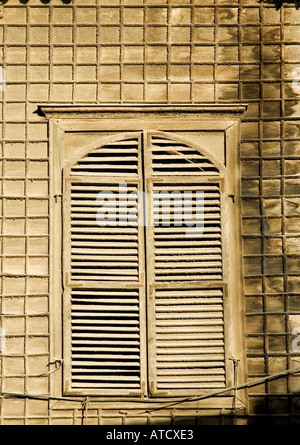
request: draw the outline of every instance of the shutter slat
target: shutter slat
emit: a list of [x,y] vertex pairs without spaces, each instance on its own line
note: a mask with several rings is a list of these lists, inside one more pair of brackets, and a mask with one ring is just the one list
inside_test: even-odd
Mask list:
[[[111,166],[111,161],[116,161],[115,156],[106,156],[110,153],[106,150],[102,152],[98,150],[93,152],[93,155],[91,155],[87,158],[79,162],[82,162],[80,163],[89,162],[93,162],[98,164],[100,160],[101,164],[99,165],[102,167],[106,162],[110,163],[107,165]],[[137,156],[129,156],[128,149],[127,147],[126,150],[115,150],[113,149],[109,152],[115,155],[116,154],[122,154],[123,160],[124,161],[126,162],[133,161],[136,165],[137,161]],[[137,150],[134,150],[130,153],[133,153],[137,155]],[[114,168],[118,168],[117,164]]]
[[184,341],[176,340],[168,341],[166,337],[161,340],[161,342],[157,336],[157,344],[156,342],[157,347],[162,349],[162,354],[164,348],[170,348],[175,351],[179,348],[183,348],[183,352],[185,347],[190,347],[192,352],[192,348],[199,348],[203,347],[205,348],[216,347],[220,346],[221,348],[224,344],[225,343],[221,340],[207,339],[200,339],[194,340],[191,336],[188,340]]
[[[201,335],[205,336],[216,335],[220,334],[223,335],[223,327],[220,323],[220,325],[207,325],[201,326],[193,325],[191,330],[191,326],[181,326],[181,335],[184,339],[186,334],[194,336]],[[160,334],[166,336],[166,338],[170,337],[174,335],[179,335],[176,327],[172,327],[165,326],[160,328],[157,323],[157,338],[159,338]]]
[[213,312],[222,310],[222,305],[203,305],[187,304],[183,304],[183,302],[180,303],[182,304],[172,305],[162,305],[159,301],[159,307],[157,307],[157,311],[158,315],[161,312],[165,312],[166,309],[171,312],[175,315],[177,311],[183,313],[187,311],[191,313],[196,312]]
[[[206,167],[207,168],[211,167],[211,163],[210,163],[203,161],[199,161],[199,157],[196,156],[198,155],[194,155],[193,158],[188,158],[198,160],[191,163],[185,163],[184,165],[184,169],[195,168],[195,167],[202,168]],[[172,156],[168,156],[164,159],[167,159],[168,161],[167,167],[172,171],[168,172],[164,172],[164,174],[174,174],[174,170],[177,170],[175,169],[182,166],[178,163],[172,163],[172,162],[175,158]],[[156,157],[155,168],[156,170],[160,169],[164,169],[166,168],[166,164],[158,162]],[[184,158],[182,157],[178,157],[182,160],[184,160]],[[184,174],[186,175],[188,172],[185,171]]]
[[[109,264],[113,264],[112,263],[116,258],[111,259],[110,257],[102,255],[96,255],[88,254],[88,252],[86,252],[86,259],[89,261],[97,261],[95,262],[102,261],[109,261]],[[132,264],[137,264],[136,256],[128,255],[124,256],[118,255],[118,263],[121,262],[125,262],[129,261],[131,265]],[[71,259],[84,261],[81,255],[79,255],[73,254]],[[80,249],[73,249],[73,253],[74,252]],[[84,253],[84,250],[80,252]],[[94,251],[91,252],[94,253]]]
[[175,341],[174,346],[178,346],[177,341],[182,340],[183,342],[186,338],[188,343],[191,342],[201,340],[210,340],[223,339],[223,331],[222,333],[221,329],[219,333],[215,332],[205,332],[201,333],[197,332],[191,332],[190,334],[186,334],[182,333],[181,335],[177,334],[167,334],[166,332],[162,333],[161,334],[157,333],[157,340],[170,341]]
[[[185,262],[177,263],[168,262],[162,263],[156,262],[156,267],[158,272],[168,272],[168,268],[176,269],[178,271],[184,271],[184,267],[186,267],[190,266],[189,262]],[[197,268],[196,270],[198,270],[198,268],[203,268],[204,267],[208,268],[215,267],[221,267],[222,265],[221,261],[204,261],[202,262],[194,262],[192,263],[193,267]]]
[[[201,375],[205,376],[214,375],[222,375],[224,379],[224,371],[223,367],[217,368],[211,366],[213,365],[209,364],[206,368],[204,363],[198,363],[201,368]],[[199,371],[199,369],[192,369],[192,368],[187,371],[186,369],[176,369],[176,373],[179,377],[180,375],[187,376],[198,375]],[[158,375],[165,376],[172,376],[173,374],[173,370],[171,369],[161,369],[163,370],[158,369]],[[194,362],[190,365],[195,366]]]
[[[140,385],[139,383],[134,384],[134,383],[127,382],[123,383],[118,383],[113,379],[111,379],[111,382],[107,383],[101,382],[103,383],[97,383],[88,381],[80,383],[78,382],[74,379],[73,384],[73,388],[81,388],[86,389],[88,384],[88,388],[95,389],[104,389],[106,388],[112,390],[117,388],[122,389],[127,389],[131,388],[133,389],[137,389],[141,386]],[[119,376],[115,377],[115,378],[119,379]]]
[[[96,369],[89,368],[89,372],[91,375],[93,374],[97,375],[92,378],[95,380],[105,379],[104,375],[108,374],[111,374],[112,370],[108,368],[104,368],[100,371]],[[126,374],[131,372],[131,370],[126,370],[123,368],[117,368],[115,363],[114,366],[114,371],[116,374],[121,373],[124,375],[124,379],[121,380],[125,380]],[[85,372],[84,368],[77,367],[73,369],[73,374],[75,378],[81,374],[79,373]],[[131,378],[127,380],[138,380],[136,379]],[[84,377],[80,377],[80,379],[84,380]],[[111,378],[112,377],[108,378],[110,380]],[[96,376],[100,377],[97,378]]]
[[[185,376],[180,373],[181,381],[184,384],[190,385],[191,383],[198,382],[205,382],[207,381],[207,377],[206,375],[200,376],[194,376],[193,374],[189,374]],[[160,379],[162,386],[166,381],[169,385],[177,381],[178,377],[169,375],[168,376],[160,375]],[[224,382],[224,375],[212,373],[209,376],[210,382]]]
[[188,273],[188,272],[184,275],[178,275],[175,277],[166,276],[161,274],[157,274],[158,279],[160,279],[164,281],[185,281],[187,280],[187,276],[189,276],[189,279],[198,281],[203,280],[217,280],[222,278],[220,277],[221,271],[218,275],[216,270],[215,274],[212,273],[209,275],[203,273],[203,275],[197,274],[191,274],[191,272]]
[[[110,326],[106,326],[90,320],[87,320],[84,327],[82,325],[84,322],[83,318],[82,320],[73,320],[72,323],[72,331],[75,335],[78,330],[82,333],[83,329],[84,331],[88,331],[90,333],[93,331],[97,331],[97,332],[101,331],[101,336],[105,335],[112,336],[111,332],[111,328]],[[127,327],[119,326],[118,330],[120,331],[118,332],[126,333],[126,335],[131,335],[130,333],[134,332],[137,333],[139,332],[138,325],[137,327],[125,326]],[[108,332],[108,334],[104,334],[104,332]],[[93,323],[93,326],[89,325]]]
[[[122,275],[97,275],[97,279],[100,281],[120,281],[124,280],[124,276]],[[92,278],[87,275],[81,275],[74,273],[73,276],[75,281],[81,280],[84,281],[94,281],[95,274]],[[126,281],[134,282],[139,280],[137,279],[139,278],[129,276],[126,276]]]
[[[120,304],[120,302],[116,305],[105,304],[102,302],[97,303],[99,304],[90,304],[84,305],[80,303],[77,303],[77,301],[72,301],[72,302],[74,306],[74,311],[81,311],[85,310],[92,311],[100,311],[102,314],[102,311],[106,313],[108,311],[121,311],[122,313],[125,311],[132,312],[130,311],[135,312],[138,308],[138,304],[132,305],[125,304]],[[125,315],[130,316],[130,313]]]
[[[97,298],[90,298],[84,297],[84,302],[85,304],[92,303],[97,303],[99,302],[101,304],[117,304],[117,306],[120,302],[120,300],[118,299],[111,299],[101,298],[101,300],[100,300]],[[81,305],[82,299],[79,294],[78,296],[74,295],[73,299],[72,297],[72,303]],[[126,298],[126,303],[129,304],[136,304],[136,299],[134,299]],[[87,294],[88,296],[92,296],[92,294]]]
[[[81,315],[77,313],[75,315],[75,312],[72,321],[73,325],[77,324],[78,326],[85,325],[93,324],[93,325],[101,327],[108,325],[112,325],[111,321],[104,320],[102,319],[95,319],[95,314],[90,314],[84,313],[82,314],[82,318],[77,318],[81,316]],[[122,324],[127,326],[127,325],[132,325],[133,327],[128,326],[128,328],[126,326],[126,329],[131,330],[129,329],[135,330],[138,325],[139,325],[138,321],[130,320],[118,320],[118,325],[121,331],[125,329],[122,327]],[[88,317],[92,317],[91,321]],[[108,330],[112,328],[110,326],[109,328]]]
[[[200,383],[200,381],[194,383],[190,382],[191,383],[187,382],[184,384],[184,388],[196,391],[202,388],[224,388],[225,386],[225,379],[216,382],[212,381],[209,382],[209,386],[207,379],[203,379]],[[163,382],[160,386],[161,390],[168,389],[174,389],[174,390],[178,389],[178,382],[176,383],[171,383],[169,382],[165,384]]]
[[[84,346],[86,347],[75,346],[72,341],[72,349],[74,353],[79,352],[93,352],[91,353],[98,352],[102,352],[107,353],[112,349],[109,343],[108,343],[107,347],[100,347],[102,346],[97,347],[93,344],[89,345],[92,349],[92,351],[89,351],[88,345]],[[113,346],[113,349],[115,353],[121,352],[125,353],[128,352],[128,353],[135,352],[135,353],[139,352],[139,348],[129,347],[119,347]]]
[[223,358],[224,358],[223,353],[220,354],[215,352],[205,351],[205,353],[198,355],[193,355],[192,353],[188,355],[177,354],[167,355],[161,355],[157,357],[157,366],[162,369],[166,368],[171,367],[177,368],[179,364],[188,369],[190,368],[194,368],[195,366],[202,367],[202,363],[210,363],[211,367],[221,366],[224,367],[224,363]]
[[186,241],[188,240],[180,241],[167,240],[165,241],[155,241],[154,243],[155,247],[159,248],[160,247],[170,246],[171,248],[175,246],[179,249],[181,249],[181,247],[191,246],[197,248],[198,245],[205,246],[209,245],[216,246],[221,246],[221,242],[217,237],[216,239],[212,239],[209,241]]
[[[214,319],[215,318],[209,318],[206,313],[206,317],[204,317],[197,319],[189,320],[191,319],[185,319],[183,323],[180,326],[181,331],[185,328],[190,329],[191,326],[195,329],[201,325],[201,329],[205,330],[206,329],[210,329],[210,327],[219,326],[223,326],[223,321],[221,321],[218,317]],[[178,320],[174,319],[174,320],[165,319],[167,320],[161,320],[157,319],[157,332],[160,332],[159,327],[164,328],[168,327],[170,328],[174,328],[178,327]]]
[[[89,177],[91,174],[91,169],[86,171],[83,171],[83,169],[79,169],[81,170],[78,170],[78,175],[83,176]],[[112,174],[115,177],[124,177],[124,171],[117,172],[113,171]],[[93,174],[96,175],[98,174],[100,176],[104,174],[104,172],[107,176],[108,172],[106,171],[102,171],[98,169],[99,170],[94,171]],[[76,169],[73,173],[74,177],[76,173]]]
[[[102,249],[97,246],[96,245],[97,249],[92,249],[81,247],[83,248],[76,247],[72,247],[72,253],[80,253],[84,255],[87,255],[91,253],[104,254],[106,254],[108,257],[114,255],[128,255],[137,254],[137,249],[132,248],[132,249],[125,248],[119,249],[117,247],[107,246],[110,249]],[[77,246],[77,244],[72,244],[72,246]],[[137,256],[135,256],[135,261],[137,261]],[[92,247],[90,243],[89,247]]]
[[[107,234],[101,234],[89,233],[84,235],[80,234],[80,228],[75,234],[73,229],[73,234],[71,235],[71,239],[95,240],[108,241],[107,236]],[[138,237],[137,234],[127,235],[129,234],[118,235],[114,234],[114,240],[117,241],[121,241],[119,240],[125,241],[128,245],[128,241],[133,241],[133,244],[136,245],[138,241]]]
[[[77,360],[73,367],[76,371],[80,369],[82,371],[84,370],[86,366],[93,367],[98,367],[100,361],[94,360],[94,356],[92,359],[88,360]],[[130,372],[130,368],[136,367],[140,366],[138,361],[134,362],[127,362],[123,361],[118,363],[117,365],[123,372]],[[108,368],[115,367],[117,362],[113,361],[103,361],[103,359],[101,363],[103,367],[101,369],[104,373],[106,369],[105,367],[110,367]],[[122,369],[124,368],[128,368],[128,370],[126,369]],[[97,368],[95,371],[98,372]]]
[[[190,313],[181,313],[177,314],[175,313],[173,314],[165,313],[160,314],[158,311],[157,316],[157,320],[160,321],[163,319],[168,320],[172,319],[177,320],[178,326],[185,325],[186,321],[185,318],[190,319],[191,315]],[[222,316],[222,312],[211,312],[211,311],[207,313],[204,312],[200,313],[194,312],[193,314],[193,318],[198,319],[208,319],[212,320],[214,318],[218,319]]]
[[96,275],[96,273],[98,278],[101,275],[105,276],[106,275],[118,275],[123,276],[129,275],[129,279],[131,276],[131,279],[134,272],[134,269],[126,269],[122,270],[118,269],[113,269],[109,268],[108,270],[104,270],[104,268],[99,268],[93,267],[95,268],[91,269],[85,267],[83,268],[82,266],[78,268],[78,272],[76,274],[77,268],[73,266],[73,270],[77,277],[80,271],[84,272],[85,275]]
[[[86,338],[93,339],[93,338],[98,339],[111,338],[109,339],[119,338],[121,334],[117,334],[107,333],[108,334],[100,333],[90,333],[92,332],[85,333],[79,332],[81,333],[76,333],[76,332],[73,328],[73,332],[72,337],[75,339],[82,339]],[[126,337],[127,338],[139,339],[139,335],[135,334],[128,334],[127,332]]]
[[[74,349],[75,352],[76,348],[90,347],[93,347],[94,350],[101,350],[101,345],[103,345],[103,348],[108,347],[113,347],[116,351],[121,350],[117,347],[121,345],[123,351],[127,350],[131,351],[133,346],[138,346],[140,342],[136,341],[119,341],[111,340],[109,341],[109,345],[107,345],[107,339],[103,340],[101,340],[101,336],[94,340],[92,339],[96,337],[92,337],[86,340],[76,340],[77,337],[73,335],[72,342]],[[130,345],[130,349],[125,347]],[[94,349],[94,346],[98,347]]]
[[[107,267],[114,267],[118,266],[123,267],[137,266],[139,264],[138,263],[133,261],[129,262],[122,261],[116,262],[112,261],[108,262],[105,262],[97,260],[98,261],[85,261],[84,264],[85,267],[90,266],[97,266],[97,265],[104,268]],[[72,261],[72,266],[75,267],[82,267],[82,265],[83,261],[78,262],[74,261]]]
[[[138,242],[136,241],[132,241],[131,239],[127,241],[120,241],[120,240],[113,242],[103,239],[102,236],[96,237],[98,236],[93,235],[92,237],[84,236],[73,235],[71,238],[72,242],[72,245],[76,246],[79,242],[84,242],[84,245],[90,246],[94,246],[95,244],[98,248],[98,245],[102,245],[106,247],[125,247],[125,248],[129,247],[133,248],[134,247],[138,248]],[[97,240],[101,241],[102,242],[98,244]]]
[[[88,317],[95,316],[95,314],[93,314],[91,309],[87,312],[80,311],[80,309],[74,309],[73,314],[74,312],[74,316],[84,317]],[[116,317],[118,312],[116,309],[116,312],[106,312],[102,314],[102,317]],[[124,313],[120,310],[122,317],[123,319],[132,317],[132,314],[128,314]],[[97,315],[99,312],[99,310],[95,310]],[[120,322],[122,322],[118,320],[118,324]]]
[[[192,253],[196,254],[198,253],[203,254],[205,253],[210,254],[215,252],[217,253],[221,253],[221,248],[217,247],[213,247],[209,249],[207,248],[186,248],[188,249],[179,248],[161,249],[163,248],[157,249],[156,250],[155,254],[163,254],[163,255],[168,253],[171,254],[178,254],[182,255],[187,254],[192,254]],[[206,243],[207,246],[210,243]]]
[[[91,358],[92,359],[98,359],[100,368],[102,365],[102,360],[105,359],[113,360],[114,359],[119,363],[118,361],[120,360],[125,363],[123,364],[129,364],[133,363],[128,361],[128,355],[124,354],[112,354],[114,353],[99,354],[95,353],[91,354],[91,352],[82,352],[82,351],[79,353],[72,353],[72,357],[74,358],[74,363],[76,363],[76,360],[82,358],[86,360]],[[130,354],[130,360],[137,360],[136,362],[139,366],[139,355],[132,353],[134,354]]]
[[[119,173],[114,171],[119,170],[123,172],[124,168],[124,165],[113,165],[113,170],[111,164],[98,164],[99,161],[103,161],[101,159],[97,159],[97,161],[94,161],[94,158],[86,160],[80,161],[80,164],[73,167],[72,170],[72,174],[74,174],[79,171],[81,175],[82,174],[90,173],[91,169],[93,169],[93,171],[107,172],[108,169],[112,169],[116,175],[117,174]],[[137,165],[131,165],[127,166],[126,165],[126,169],[131,170],[137,170]]]
[[[177,298],[171,298],[171,297],[167,299],[161,298],[159,300],[159,305],[164,306],[162,305],[167,305],[169,309],[170,305],[180,305],[185,304],[189,305],[200,304],[207,304],[209,308],[211,304],[212,305],[213,305],[217,303],[220,305],[223,303],[221,298],[213,298],[215,297],[207,298],[200,298],[202,297],[194,298],[186,298],[182,297],[179,301]],[[185,297],[187,296],[185,292]]]
[[179,347],[177,348],[173,347],[162,349],[159,351],[157,351],[157,356],[169,354],[169,355],[178,354],[184,354],[188,355],[189,354],[193,356],[202,354],[203,353],[210,353],[212,354],[223,353],[224,350],[223,345],[208,346],[204,345],[203,346],[195,347]]

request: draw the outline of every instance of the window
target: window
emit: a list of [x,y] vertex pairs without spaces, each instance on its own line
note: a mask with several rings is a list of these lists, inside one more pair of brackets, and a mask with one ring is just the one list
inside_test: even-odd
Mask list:
[[[107,116],[99,106],[100,119],[87,115],[83,120],[68,114],[68,119],[54,114],[62,111],[45,106],[43,111],[54,117],[51,127],[52,141],[53,212],[52,225],[54,231],[62,225],[62,234],[53,240],[53,288],[56,309],[62,312],[64,393],[111,396],[161,397],[190,395],[225,388],[233,384],[231,357],[242,359],[242,297],[240,256],[238,154],[238,126],[237,109],[229,109],[230,116],[218,120],[196,115],[185,109],[171,117],[169,108],[161,119],[156,111],[141,109],[137,114],[132,110],[110,116],[111,108],[107,108]],[[61,288],[58,282],[61,269],[62,273]],[[60,350],[55,345],[52,352]]]

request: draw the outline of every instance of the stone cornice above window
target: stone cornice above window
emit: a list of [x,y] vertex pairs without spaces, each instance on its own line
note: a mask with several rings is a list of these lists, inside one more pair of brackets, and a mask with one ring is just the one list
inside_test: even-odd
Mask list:
[[247,104],[240,103],[226,104],[220,104],[204,103],[202,104],[170,104],[166,105],[156,104],[94,104],[90,105],[84,104],[42,104],[38,106],[38,114],[48,118],[119,118],[120,116],[128,118],[139,118],[143,115],[147,115],[147,117],[170,118],[174,117],[179,118],[189,117],[202,118],[233,118],[231,117],[239,118],[247,111]]

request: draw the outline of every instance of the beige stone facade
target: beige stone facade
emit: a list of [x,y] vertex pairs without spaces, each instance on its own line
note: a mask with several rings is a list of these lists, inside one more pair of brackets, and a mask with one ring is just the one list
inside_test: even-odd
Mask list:
[[300,366],[300,357],[293,343],[300,328],[300,117],[298,81],[300,77],[300,11],[287,4],[278,12],[273,6],[253,0],[79,0],[72,1],[52,0],[47,4],[39,0],[7,0],[1,8],[0,29],[0,63],[6,76],[0,92],[2,144],[1,150],[1,275],[0,324],[5,342],[0,358],[1,382],[0,423],[4,425],[91,424],[103,425],[174,424],[275,423],[299,423],[300,405],[300,376],[287,374],[275,380],[263,382],[248,389],[248,395],[235,413],[224,405],[222,397],[183,403],[170,407],[168,401],[116,400],[58,395],[57,385],[63,379],[59,362],[53,363],[53,350],[51,326],[55,317],[51,288],[50,247],[53,237],[49,216],[53,198],[51,194],[48,119],[37,110],[41,104],[78,105],[98,105],[110,103],[115,105],[148,104],[175,106],[204,104],[248,104],[248,109],[242,117],[240,150],[242,198],[241,208],[244,279],[245,331],[240,334],[246,342],[245,356],[247,367],[246,381],[239,377],[238,385]]

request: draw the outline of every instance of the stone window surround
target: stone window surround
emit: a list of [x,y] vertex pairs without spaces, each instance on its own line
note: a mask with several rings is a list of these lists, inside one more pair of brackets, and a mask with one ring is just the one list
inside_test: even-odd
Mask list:
[[[236,180],[239,176],[239,159],[240,119],[248,107],[244,104],[226,104],[168,105],[164,106],[148,104],[138,105],[132,104],[128,105],[106,104],[93,105],[79,104],[74,105],[58,104],[46,104],[38,106],[38,113],[49,120],[49,126],[50,140],[49,144],[50,164],[50,203],[50,237],[61,224],[60,212],[55,211],[56,204],[60,203],[61,191],[61,185],[57,178],[57,169],[64,146],[64,134],[69,133],[81,133],[114,128],[119,130],[134,131],[147,128],[158,129],[164,121],[164,127],[173,128],[190,128],[190,125],[200,131],[205,131],[213,137],[217,134],[224,134],[224,150],[227,166],[230,170],[230,164],[237,163]],[[50,352],[52,360],[61,359],[62,355],[62,341],[61,305],[59,296],[61,295],[61,284],[57,278],[61,274],[59,255],[61,243],[61,236],[52,236],[50,242],[50,256],[52,260],[50,268],[51,284],[51,309],[50,314],[51,348]],[[239,360],[238,383],[246,382],[245,355],[244,337],[239,334],[244,331],[244,303],[241,297],[243,293],[242,281],[241,230],[238,223],[235,231],[239,240],[237,247],[237,257],[241,259],[235,260],[234,274],[237,279],[236,293],[240,295],[232,307],[232,316],[235,320],[234,327],[231,331],[230,346],[231,356]],[[70,397],[63,389],[61,371],[51,375],[50,389],[51,395],[62,397]],[[207,404],[213,408],[232,408],[232,394],[226,392],[224,397],[212,397]],[[239,214],[240,191],[237,181],[230,193],[236,214]],[[107,401],[118,400],[122,407],[122,399],[126,403],[125,398],[95,396],[94,401]],[[245,408],[247,395],[245,390],[239,392],[238,407]],[[226,387],[233,386],[234,382],[233,372],[231,372]],[[234,150],[225,150],[229,146],[233,146]],[[230,359],[227,366],[233,366]]]

